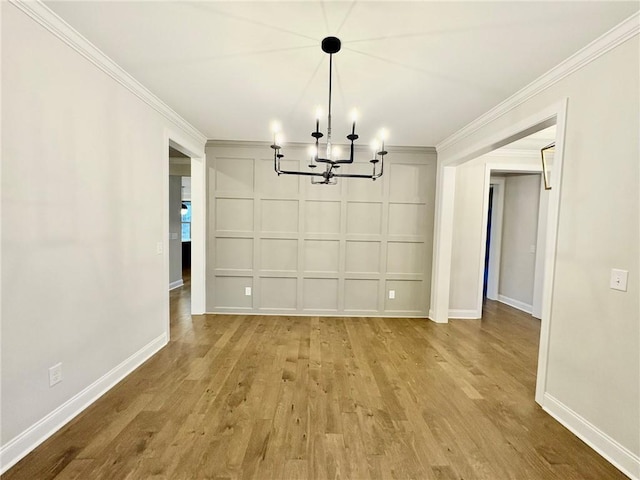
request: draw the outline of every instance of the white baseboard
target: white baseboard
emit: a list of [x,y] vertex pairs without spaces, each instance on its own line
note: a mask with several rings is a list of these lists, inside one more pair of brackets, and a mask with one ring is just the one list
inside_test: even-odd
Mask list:
[[[475,310],[453,309],[448,311],[448,319],[481,319],[481,313]],[[433,322],[434,311],[431,309],[429,309],[427,318],[431,319]]]
[[21,459],[70,421],[163,347],[168,343],[166,332],[143,347],[110,371],[60,406],[0,448],[0,475],[4,473]]
[[448,317],[451,319],[481,319],[481,314],[476,310],[453,309],[448,311]]
[[178,288],[184,285],[183,279],[181,279],[170,283],[169,288],[170,291],[176,288]]
[[497,300],[519,310],[523,311],[529,314],[532,314],[533,306],[517,300],[499,294]]
[[622,472],[634,480],[640,480],[640,457],[627,449],[616,441],[600,430],[578,414],[566,406],[549,394],[545,392],[543,409]]

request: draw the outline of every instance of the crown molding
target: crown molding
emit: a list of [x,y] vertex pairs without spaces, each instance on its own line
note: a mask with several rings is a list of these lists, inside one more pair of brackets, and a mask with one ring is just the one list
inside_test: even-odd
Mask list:
[[640,33],[640,12],[636,12],[628,18],[571,56],[487,112],[436,145],[436,150],[440,152],[452,146],[536,95],[568,76],[592,62],[602,55]]
[[39,0],[9,0],[9,2],[57,37],[144,102],[203,145],[207,141],[206,136],[199,131],[139,82],[60,17]]
[[[217,147],[244,148],[251,147],[270,148],[271,142],[267,141],[253,141],[231,140],[210,140],[206,142],[205,147]],[[393,153],[412,153],[437,155],[436,148],[431,146],[399,146],[389,145],[385,147],[389,152],[389,156]],[[299,142],[287,142],[285,147],[296,148],[307,148],[311,143]],[[355,149],[357,152],[370,150],[370,148],[356,144]],[[336,143],[336,145],[346,148],[347,144]]]

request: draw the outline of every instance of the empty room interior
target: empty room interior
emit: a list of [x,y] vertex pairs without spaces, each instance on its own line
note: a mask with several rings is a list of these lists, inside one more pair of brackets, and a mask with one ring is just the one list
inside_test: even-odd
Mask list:
[[640,479],[640,4],[636,1],[475,2],[295,1],[0,1],[1,57],[0,476],[4,479],[153,479]]

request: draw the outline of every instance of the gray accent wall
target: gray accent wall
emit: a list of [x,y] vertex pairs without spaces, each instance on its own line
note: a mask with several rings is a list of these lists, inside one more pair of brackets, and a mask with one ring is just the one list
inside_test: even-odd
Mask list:
[[[272,153],[267,144],[209,142],[206,149],[208,173],[207,178],[208,211],[207,228],[207,311],[234,313],[394,316],[428,316],[430,293],[436,154],[433,148],[389,148],[389,162],[385,162],[385,176],[375,181],[360,179],[338,179],[338,185],[311,185],[309,177],[277,175],[274,171]],[[282,167],[291,170],[305,168],[307,161],[306,147],[294,146],[286,149]],[[351,166],[353,172],[369,172],[367,164]],[[395,299],[389,299],[389,290],[395,290]],[[363,151],[359,156],[365,160],[369,155]],[[246,295],[246,288],[251,288],[251,295]]]

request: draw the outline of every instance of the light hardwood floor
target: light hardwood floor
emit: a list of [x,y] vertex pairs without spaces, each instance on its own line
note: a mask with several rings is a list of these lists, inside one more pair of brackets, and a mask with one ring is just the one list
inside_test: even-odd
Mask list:
[[539,321],[499,303],[487,302],[483,321],[451,321],[447,326],[416,319],[234,316],[217,315],[190,317],[187,287],[171,293],[171,343],[2,477],[7,480],[26,479],[336,479],[528,479],[598,480],[627,478],[545,413],[534,401]]

